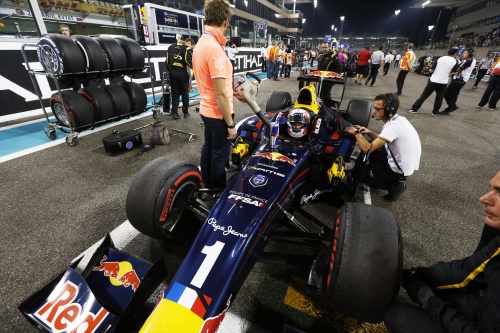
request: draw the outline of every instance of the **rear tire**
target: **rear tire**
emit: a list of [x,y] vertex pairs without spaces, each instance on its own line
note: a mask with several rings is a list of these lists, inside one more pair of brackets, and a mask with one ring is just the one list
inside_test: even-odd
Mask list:
[[349,103],[346,111],[347,119],[350,123],[354,125],[358,125],[363,127],[367,127],[370,119],[371,113],[371,104],[369,101],[361,100],[351,100]]
[[145,61],[145,57],[144,52],[140,45],[135,41],[131,39],[122,37],[118,37],[114,39],[120,44],[124,51],[126,56],[127,62],[127,75],[131,75],[141,73],[144,67]]
[[117,117],[124,116],[130,114],[131,110],[131,101],[128,94],[126,92],[120,85],[105,85],[99,87],[104,90],[107,94],[112,102],[113,106],[113,112],[114,116],[119,116]]
[[273,91],[269,97],[266,103],[266,112],[282,110],[292,105],[292,101],[291,96],[289,92],[281,91]]
[[125,90],[129,97],[131,102],[131,111],[133,115],[141,113],[145,110],[147,103],[147,96],[145,91],[143,87],[136,83],[124,81],[120,83],[121,87]]
[[108,95],[104,90],[97,87],[86,87],[78,91],[78,93],[87,99],[90,103],[93,109],[94,113],[94,122],[102,121],[106,120],[114,116],[114,107],[113,103]]
[[148,163],[135,177],[129,189],[126,201],[126,211],[127,217],[131,224],[142,233],[152,238],[165,239],[175,237],[175,231],[181,228],[178,224],[182,219],[186,205],[193,192],[198,190],[202,185],[202,178],[199,169],[193,165],[166,158],[160,157]]
[[40,62],[46,73],[60,75],[58,74],[76,73],[85,72],[85,62],[83,54],[81,50],[75,42],[70,38],[57,34],[45,34],[38,40],[37,47],[37,54]]
[[348,203],[340,208],[338,217],[336,221],[336,238],[333,244],[333,253],[329,264],[326,294],[328,308],[360,321],[377,323],[382,321],[385,312],[398,295],[401,277],[403,258],[401,233],[398,225],[390,211],[377,207],[356,203]]
[[80,128],[92,124],[94,121],[94,115],[92,107],[86,98],[74,91],[70,90],[62,91],[60,96],[58,92],[51,96],[50,103],[51,108],[54,115],[58,120],[61,123],[65,126],[75,128]]

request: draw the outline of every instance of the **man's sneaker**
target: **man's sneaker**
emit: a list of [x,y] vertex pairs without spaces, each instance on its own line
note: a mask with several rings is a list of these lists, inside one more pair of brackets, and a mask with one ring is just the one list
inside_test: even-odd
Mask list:
[[492,108],[493,107],[488,107],[488,110],[492,110],[493,111],[498,110],[496,107]]
[[355,84],[357,84],[357,80],[355,80]]
[[478,105],[477,104],[476,108],[480,109],[484,108],[484,106]]
[[366,86],[368,84],[368,80],[366,80],[365,83]]
[[376,87],[376,85],[374,84],[372,84],[371,87]]
[[477,86],[473,86],[472,89],[478,89],[478,87]]
[[445,110],[444,111],[438,112],[437,115],[449,115],[451,111]]
[[410,113],[417,113],[417,110],[409,109],[405,110]]
[[432,111],[432,115],[435,116],[439,114],[439,112],[436,112]]
[[402,94],[398,92],[394,93],[398,96],[400,96]]
[[190,113],[189,112],[185,112],[187,113],[184,113],[184,118],[189,118],[190,117]]
[[392,185],[388,188],[388,192],[383,198],[388,201],[393,202],[397,200],[406,189],[406,182],[404,181],[398,181],[398,182]]

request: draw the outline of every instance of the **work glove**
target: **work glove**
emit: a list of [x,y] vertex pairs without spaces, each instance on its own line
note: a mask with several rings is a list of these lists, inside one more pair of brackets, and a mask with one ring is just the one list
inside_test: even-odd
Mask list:
[[427,303],[430,297],[435,296],[434,293],[427,283],[423,279],[423,268],[417,267],[418,268],[407,269],[403,270],[402,284],[411,300],[423,306],[427,306]]

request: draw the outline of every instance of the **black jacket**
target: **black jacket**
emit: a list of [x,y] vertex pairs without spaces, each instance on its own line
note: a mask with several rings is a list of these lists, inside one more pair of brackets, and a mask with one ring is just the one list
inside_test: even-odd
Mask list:
[[[500,332],[500,238],[498,230],[485,226],[478,248],[472,255],[461,260],[454,260],[450,262],[440,263],[424,269],[423,278],[434,290],[437,295],[430,298],[427,304],[428,311],[441,325],[445,332]],[[456,304],[452,302],[446,302],[442,299],[454,299],[447,297],[447,293],[458,293],[467,300]]]
[[337,73],[341,73],[344,71],[341,63],[338,56],[332,51],[331,51],[327,53],[321,53],[317,60],[318,64],[317,69],[321,71],[332,71]]
[[180,70],[187,71],[186,67],[192,68],[192,52],[188,52],[187,45],[183,42],[170,45],[167,51],[166,64],[169,71],[174,70]]

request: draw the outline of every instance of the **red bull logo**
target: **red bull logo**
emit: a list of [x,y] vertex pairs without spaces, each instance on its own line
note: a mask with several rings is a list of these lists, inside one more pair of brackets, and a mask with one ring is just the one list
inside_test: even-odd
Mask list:
[[335,72],[328,72],[325,77],[330,78],[343,78],[344,73],[340,74]]
[[115,286],[131,287],[134,292],[135,292],[140,284],[140,279],[137,274],[133,268],[131,263],[127,261],[117,262],[107,262],[107,257],[105,254],[100,262],[100,265],[93,268],[93,271],[102,271],[106,277],[110,277],[110,283]]
[[265,158],[270,160],[275,161],[285,162],[291,164],[292,166],[296,166],[295,161],[284,155],[280,153],[274,152],[267,152],[263,153],[257,153],[252,156],[256,157],[260,157]]
[[208,318],[205,321],[202,328],[201,327],[200,333],[215,333],[223,320],[229,308],[230,304],[231,297],[227,300],[227,305],[223,312],[216,316]]
[[322,75],[322,71],[311,71],[313,72],[309,72],[308,75],[312,76],[316,76],[321,77]]
[[45,304],[42,305],[39,310],[34,313],[34,316],[50,328],[52,332],[83,332],[85,333],[100,332],[102,329],[101,325],[107,317],[109,313],[106,309],[100,307],[96,313],[89,312],[89,307],[85,307],[76,301],[79,291],[79,287],[70,281],[66,281],[64,285],[59,285],[50,296]]

